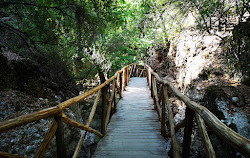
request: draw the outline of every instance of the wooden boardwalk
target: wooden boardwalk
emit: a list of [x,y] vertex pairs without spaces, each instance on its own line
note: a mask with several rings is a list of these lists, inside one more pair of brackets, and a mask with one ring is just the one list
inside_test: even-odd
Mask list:
[[166,144],[164,139],[160,133],[160,124],[157,113],[153,108],[153,99],[151,98],[150,91],[147,85],[146,78],[139,78],[135,77],[131,78],[129,84],[123,94],[123,98],[119,101],[116,113],[112,117],[107,130],[107,135],[98,143],[97,148],[93,156],[95,158],[138,158],[142,157],[155,158],[166,158]]

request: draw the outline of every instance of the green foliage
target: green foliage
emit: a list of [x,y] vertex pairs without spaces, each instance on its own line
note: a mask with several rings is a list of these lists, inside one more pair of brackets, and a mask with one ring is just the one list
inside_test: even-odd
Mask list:
[[[145,62],[148,56],[147,51],[153,47],[166,47],[170,39],[183,30],[183,21],[189,12],[198,10],[197,22],[201,29],[206,30],[210,30],[209,19],[215,16],[219,16],[222,19],[234,13],[241,16],[249,9],[246,0],[237,0],[233,3],[227,3],[221,0],[204,0],[200,1],[196,0],[141,0],[137,1],[127,0],[116,0],[112,1],[98,0],[28,0],[14,1],[4,0],[0,2],[0,23],[1,33],[6,39],[1,41],[0,46],[6,46],[29,57],[34,58],[38,61],[45,61],[41,64],[48,64],[53,67],[62,67],[66,69],[76,77],[92,78],[97,72],[97,67],[101,67],[103,71],[108,72],[110,76],[118,69],[125,65],[135,62]],[[51,64],[55,59],[58,64]]]
[[[6,0],[1,2],[1,16],[2,19],[10,17],[7,21],[2,20],[0,27],[10,31],[14,38],[18,39],[24,43],[21,47],[16,47],[16,42],[7,42],[2,45],[13,49],[18,52],[22,49],[22,54],[39,60],[44,57],[43,64],[53,63],[56,57],[57,62],[67,66],[69,70],[76,76],[87,76],[83,74],[88,72],[96,65],[101,66],[104,71],[109,72],[111,76],[115,71],[123,66],[133,62],[137,62],[143,59],[146,55],[146,50],[154,43],[161,43],[164,35],[163,33],[159,39],[157,33],[152,26],[145,24],[150,22],[149,11],[159,9],[152,7],[155,2],[145,0],[139,1],[128,1],[118,0],[114,1],[94,0],[63,0],[59,1],[55,0],[37,0],[15,1],[8,1]],[[89,76],[93,76],[96,70],[92,70]],[[53,64],[48,65],[53,66]]]
[[232,24],[230,20],[227,19],[232,18],[233,18],[237,17],[239,22],[243,21],[244,19],[244,14],[248,12],[249,12],[249,2],[246,0],[224,1],[226,0],[171,0],[173,1],[169,1],[169,3],[173,4],[177,7],[181,8],[183,12],[188,12],[192,11],[193,12],[197,11],[198,15],[196,20],[199,29],[203,31],[206,31],[210,33],[213,28],[217,27],[218,31],[221,31],[221,27],[231,27]]
[[[54,0],[50,1],[46,0],[9,1],[5,0],[0,3],[1,7],[0,12],[1,11],[0,19],[1,17],[0,25],[5,31],[0,33],[7,32],[6,36],[11,37],[9,41],[0,42],[1,46],[6,46],[18,52],[22,49],[21,54],[39,60],[44,56],[44,60],[50,59],[51,55],[56,57],[67,65],[71,65],[69,69],[73,70],[76,55],[80,57],[86,56],[84,49],[92,46],[95,41],[97,41],[99,36],[106,32],[106,29],[111,27],[114,29],[118,28],[125,20],[122,15],[122,10],[120,6],[115,3],[122,4],[124,1],[108,1],[94,0],[90,1],[86,0],[64,0],[60,1]],[[17,46],[13,39],[16,39],[21,42],[20,47]]]

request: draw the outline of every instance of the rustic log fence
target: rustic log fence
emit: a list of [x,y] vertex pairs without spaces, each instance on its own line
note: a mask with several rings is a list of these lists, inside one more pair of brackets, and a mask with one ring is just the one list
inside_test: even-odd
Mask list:
[[[48,130],[40,146],[34,155],[35,158],[39,158],[43,157],[46,151],[54,136],[56,136],[57,157],[63,158],[67,156],[66,152],[64,140],[64,134],[63,123],[83,130],[77,146],[76,146],[73,158],[76,158],[79,154],[81,148],[85,139],[87,132],[91,132],[100,137],[103,137],[106,133],[107,126],[109,122],[110,117],[116,110],[117,101],[116,98],[118,92],[120,98],[122,98],[123,91],[125,90],[128,83],[130,77],[136,75],[136,64],[131,64],[124,67],[119,71],[116,72],[115,75],[100,85],[94,88],[83,94],[65,101],[62,103],[56,106],[41,110],[40,111],[20,116],[16,118],[5,121],[0,123],[0,133],[9,131],[10,130],[23,125],[37,121],[41,119],[45,119],[50,117],[54,118],[50,125]],[[86,125],[71,119],[63,112],[67,108],[68,108],[94,94],[97,93],[96,97],[87,121]],[[102,111],[101,132],[90,127],[92,121],[96,111],[98,104],[99,100],[101,100]],[[25,157],[4,152],[0,152],[0,157],[10,158]],[[143,71],[145,75],[145,70],[140,70],[137,72],[143,75]],[[112,90],[108,91],[109,87],[112,82]]]
[[[164,137],[171,137],[172,146],[173,150],[173,157],[177,158],[181,157],[180,152],[175,133],[181,128],[184,127],[184,136],[182,154],[182,158],[189,158],[191,140],[192,128],[194,118],[195,118],[198,126],[200,135],[205,148],[206,154],[208,158],[215,158],[216,156],[214,150],[207,133],[206,129],[206,125],[213,130],[214,134],[215,133],[228,144],[230,145],[246,157],[250,157],[250,140],[240,135],[228,127],[223,123],[212,113],[206,108],[191,100],[186,96],[181,93],[176,89],[172,83],[164,80],[160,78],[158,74],[153,71],[148,65],[146,65],[147,79],[149,87],[151,90],[151,94],[153,98],[154,102],[154,107],[158,113],[159,117],[161,121],[161,132]],[[185,119],[180,123],[174,126],[173,111],[172,113],[171,103],[169,99],[168,94],[167,88],[182,101],[186,104]],[[169,123],[170,133],[166,133],[165,115],[166,111],[166,107],[167,107]],[[160,86],[160,92],[158,97],[157,88],[157,82]]]
[[[154,107],[158,114],[161,124],[161,133],[164,138],[171,137],[174,158],[180,158],[180,151],[175,133],[181,128],[185,127],[184,132],[184,136],[182,157],[184,158],[189,157],[191,139],[193,120],[195,117],[197,123],[207,156],[210,158],[215,158],[215,153],[214,151],[206,130],[206,125],[210,128],[221,138],[230,145],[240,152],[246,157],[250,157],[250,141],[246,138],[233,131],[224,124],[206,108],[192,101],[186,96],[180,93],[170,82],[162,80],[157,73],[156,73],[148,66],[144,66],[133,64],[131,64],[114,73],[116,74],[100,85],[83,94],[65,101],[64,102],[53,107],[5,121],[0,123],[0,133],[5,132],[20,126],[43,119],[51,117],[54,118],[51,123],[42,143],[34,155],[35,158],[39,158],[43,157],[54,136],[56,136],[57,157],[66,157],[66,151],[64,143],[64,134],[63,123],[84,130],[75,149],[73,157],[74,158],[78,156],[88,131],[102,138],[106,134],[106,130],[111,116],[116,110],[117,102],[116,97],[119,93],[119,98],[122,98],[122,94],[128,84],[130,77],[134,76],[137,77],[146,77],[150,88],[154,103]],[[96,93],[97,93],[90,113],[86,125],[83,124],[69,118],[63,111],[73,105],[86,98]],[[174,124],[173,114],[167,88],[169,89],[182,101],[186,104],[187,108],[186,107],[185,119],[178,124]],[[92,121],[99,102],[101,100],[102,117],[101,126],[101,132],[90,127]],[[11,158],[20,158],[25,156],[16,155],[4,152],[0,152],[0,157]],[[166,133],[166,111],[168,111],[168,117],[169,121],[170,133]],[[157,84],[161,85],[160,86],[159,92],[157,92]],[[112,82],[112,90],[108,91]]]

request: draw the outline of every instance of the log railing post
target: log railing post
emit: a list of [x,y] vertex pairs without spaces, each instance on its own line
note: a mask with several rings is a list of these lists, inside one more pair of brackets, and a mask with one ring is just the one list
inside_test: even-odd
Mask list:
[[151,90],[152,80],[152,74],[149,68],[148,71],[148,77],[149,83],[148,81],[149,87]]
[[[108,104],[107,112],[105,122],[105,129],[106,131],[109,122],[112,111],[112,104],[114,100],[115,92],[115,85],[114,86],[113,84],[112,91],[112,92],[109,99]],[[113,83],[115,84],[116,81],[114,78]]]
[[105,125],[106,117],[106,108],[107,100],[106,102],[107,94],[107,87],[105,87],[107,86],[103,87],[101,91],[102,91],[102,114],[101,119],[102,117],[101,124],[101,132],[104,136],[106,133],[106,129]]
[[128,67],[125,68],[126,74],[126,87],[128,83]]
[[155,98],[153,96],[153,79],[154,77],[151,73],[151,82],[149,83],[151,83],[150,87],[151,91],[151,97]]
[[42,144],[40,146],[37,150],[34,156],[36,158],[43,158],[46,151],[56,132],[57,130],[57,126],[58,128],[57,122],[54,120],[53,120],[50,125],[46,135],[43,140]]
[[[180,158],[179,149],[178,143],[177,140],[175,133],[174,118],[171,106],[170,107],[170,102],[167,90],[167,87],[164,85],[162,90],[164,95],[163,94],[163,99],[162,110],[163,112],[163,107],[164,109],[165,105],[167,106],[169,122],[170,131],[172,146],[173,150],[173,154],[174,158]],[[163,116],[163,113],[162,114]]]
[[124,74],[125,82],[124,85],[126,89],[127,83],[127,68],[124,69]]
[[[87,123],[85,127],[85,128],[89,129],[89,127],[93,119],[98,103],[99,100],[101,96],[102,91],[100,88],[98,92],[95,100],[90,113],[88,119]],[[81,149],[82,145],[84,142],[85,138],[87,134],[87,130],[83,128],[81,129],[85,130],[82,134],[81,132],[81,136],[78,142],[77,147],[76,147],[73,155],[72,158],[77,158]],[[63,115],[64,120],[62,120],[68,123],[72,123],[72,119],[71,121],[68,120],[71,120],[67,118],[66,115]],[[95,130],[95,134],[97,134],[99,136],[103,137],[103,135],[96,131]],[[80,128],[78,127],[83,125],[80,124],[79,126],[79,123],[75,123],[77,124],[77,128]],[[74,120],[73,122],[75,122]]]
[[126,82],[127,86],[130,78],[129,77],[130,72],[129,74],[129,67],[127,67],[127,84]]
[[120,84],[120,73],[118,73],[116,79],[116,87],[118,92],[120,93],[120,89],[119,84],[120,86],[119,82]]
[[133,70],[133,67],[136,65],[132,65],[130,68],[129,76],[129,80],[132,76]]
[[120,91],[120,98],[122,98],[123,89],[122,85],[123,87],[122,77],[122,73],[119,73],[119,81],[120,87],[119,85]]
[[148,86],[149,84],[149,75],[148,71],[149,71],[147,67],[146,69],[146,75]]
[[141,70],[141,72],[139,76],[139,77],[143,77],[143,74],[144,70]]
[[124,72],[124,80],[125,78],[124,83],[124,90],[126,90],[127,82],[127,71],[125,67]]
[[152,82],[151,91],[151,95],[153,99],[154,104],[154,108],[156,111],[156,98],[154,97],[157,97],[153,94],[155,94],[155,83],[154,85],[155,79],[153,75],[152,77],[152,81],[151,84]]
[[123,86],[122,84],[123,87],[122,90],[124,91],[126,87],[126,79],[125,70],[124,68],[122,73],[123,73],[122,77],[123,76],[122,82]]
[[[115,113],[117,104],[116,103],[116,85],[117,83],[115,78],[113,81],[113,86],[112,91],[113,95],[114,95],[112,100],[113,104],[112,109],[112,114]],[[111,96],[112,96],[112,95],[111,94]]]
[[56,115],[54,118],[57,123],[56,138],[57,153],[57,157],[60,158],[65,158],[66,156],[66,152],[65,148],[66,150],[65,146],[66,144],[64,142],[64,132],[62,120],[62,114],[58,114],[60,115]]
[[[116,89],[113,90],[115,90],[114,95],[114,100],[113,98],[114,104],[114,111],[112,112],[116,112],[117,107],[116,98]],[[116,81],[113,86],[116,87],[116,83],[117,85]]]
[[163,94],[163,86],[165,85],[162,85],[159,92],[158,104],[161,105],[162,99],[164,95]]
[[132,73],[133,75],[131,76],[135,77],[136,70],[136,66],[138,65],[134,64],[133,72]]
[[200,136],[203,142],[207,157],[210,158],[216,158],[216,155],[210,140],[208,134],[206,130],[206,127],[204,121],[200,115],[196,113],[195,114],[196,119],[200,134]]
[[186,107],[185,117],[186,123],[185,129],[184,130],[184,134],[183,147],[182,158],[189,158],[190,153],[191,137],[193,124],[194,112],[188,107]]
[[161,89],[163,90],[161,90],[162,94],[161,101],[162,99],[162,111],[161,126],[161,134],[165,139],[166,135],[166,109],[165,105],[166,103],[165,96],[166,94],[164,92],[164,86],[163,84]]
[[155,75],[153,78],[153,84],[152,82],[153,86],[153,94],[154,98],[153,96],[154,102],[154,107],[158,114],[160,121],[162,116],[161,108],[159,102],[158,94],[157,89],[157,85]]

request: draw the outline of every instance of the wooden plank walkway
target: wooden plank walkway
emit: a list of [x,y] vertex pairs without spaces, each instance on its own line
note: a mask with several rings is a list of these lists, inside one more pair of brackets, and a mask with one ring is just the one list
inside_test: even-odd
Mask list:
[[119,102],[117,108],[117,112],[113,115],[108,127],[107,131],[107,135],[98,143],[97,148],[93,156],[95,158],[116,158],[120,157],[125,158],[138,158],[142,157],[155,158],[166,158],[166,144],[164,139],[160,133],[160,124],[157,113],[153,108],[153,99],[151,98],[150,91],[147,85],[146,78],[141,78],[135,77],[130,79],[129,85],[126,87],[126,91],[124,91],[123,97]]

